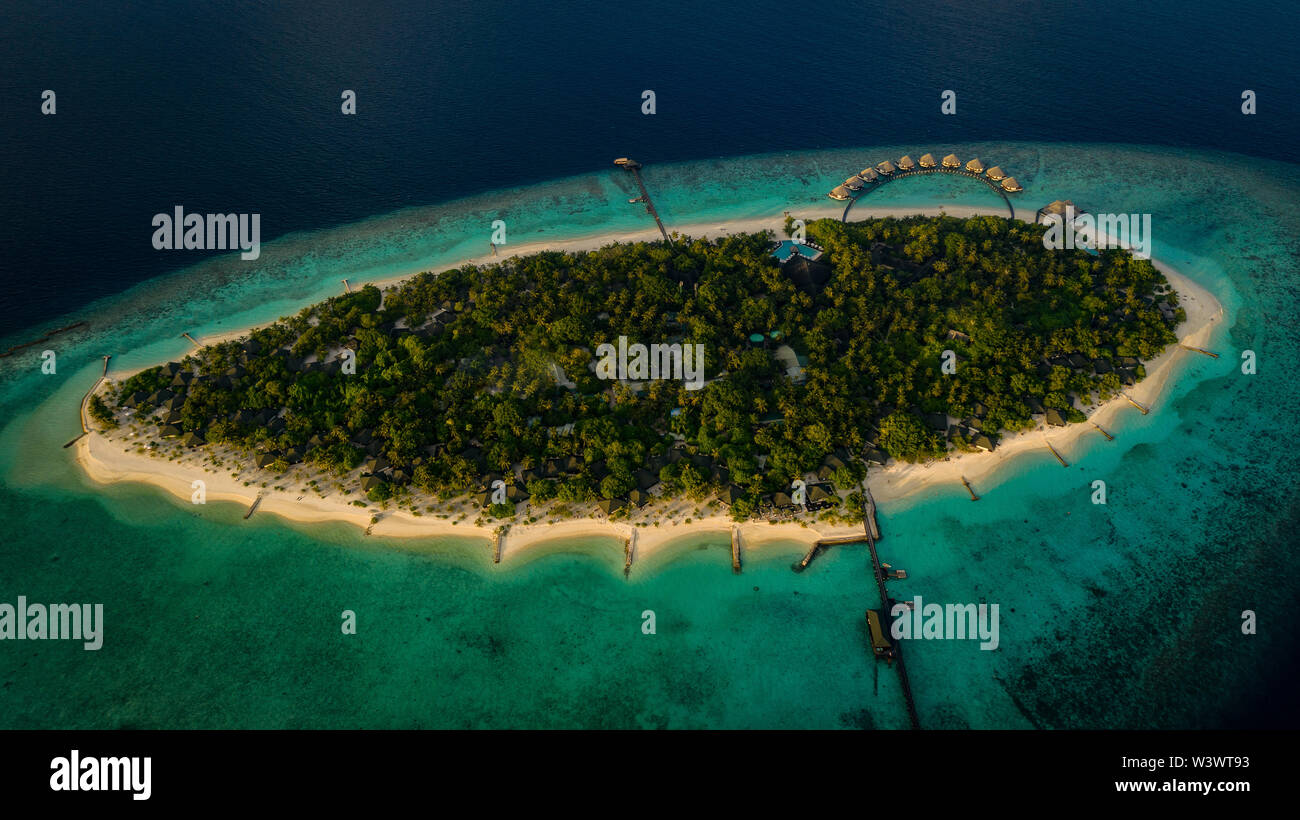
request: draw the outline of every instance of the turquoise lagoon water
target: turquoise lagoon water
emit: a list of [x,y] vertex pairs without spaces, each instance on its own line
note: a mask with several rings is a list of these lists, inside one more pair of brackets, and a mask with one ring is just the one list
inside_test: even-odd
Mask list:
[[[194,508],[144,486],[90,487],[60,445],[78,432],[75,406],[109,352],[123,370],[179,356],[188,348],[180,333],[207,334],[268,321],[354,284],[483,252],[492,219],[506,219],[512,243],[650,227],[626,175],[613,167],[584,176],[394,214],[266,245],[257,263],[221,258],[146,284],[80,312],[92,327],[0,363],[0,401],[8,421],[0,434],[0,508],[10,532],[0,547],[0,600],[103,602],[106,622],[103,650],[89,653],[73,642],[0,642],[0,725],[7,727],[904,727],[898,677],[870,659],[862,613],[877,597],[861,547],[836,548],[799,576],[788,569],[802,549],[791,542],[750,552],[743,575],[732,576],[726,535],[691,537],[621,575],[621,545],[610,538],[566,543],[493,567],[484,542],[471,539],[379,540],[340,524],[294,525],[223,503]],[[1087,210],[1154,214],[1155,254],[1211,289],[1227,311],[1209,346],[1225,355],[1216,360],[1191,355],[1152,415],[1126,414],[1113,444],[1088,435],[1067,451],[1068,471],[1046,454],[1024,456],[981,485],[982,501],[972,505],[960,485],[883,506],[881,556],[910,572],[893,590],[898,598],[1000,604],[1001,647],[981,653],[973,642],[913,642],[906,651],[922,725],[932,728],[1221,726],[1257,719],[1255,706],[1294,659],[1291,633],[1300,587],[1293,549],[1300,517],[1286,431],[1298,392],[1288,373],[1300,304],[1296,166],[1226,155],[1127,146],[982,144],[950,147],[1009,169],[1026,187],[1018,211],[1068,197]],[[833,210],[824,193],[854,170],[883,159],[937,148],[914,145],[648,165],[644,178],[668,226],[777,214],[818,215]],[[933,175],[901,181],[871,195],[869,206],[985,205],[999,214],[1002,200],[972,181]],[[1258,376],[1239,375],[1237,353],[1248,347],[1260,356]],[[48,346],[59,354],[58,376],[40,375],[38,352]],[[1260,634],[1243,637],[1238,624],[1245,608],[1259,612]],[[1092,480],[1107,481],[1109,504],[1090,504]],[[359,634],[341,635],[340,612],[357,612]],[[656,613],[656,635],[641,633],[643,611]]]

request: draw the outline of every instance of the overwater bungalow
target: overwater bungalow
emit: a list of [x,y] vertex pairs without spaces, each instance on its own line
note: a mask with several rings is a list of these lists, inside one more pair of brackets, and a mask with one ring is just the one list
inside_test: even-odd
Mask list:
[[880,162],[876,167],[876,169],[880,174],[888,176],[893,174],[897,169],[891,161],[887,160]]
[[1019,192],[1023,190],[1023,187],[1016,181],[1014,177],[1007,177],[1001,181],[1001,187],[1008,192]]
[[893,648],[891,642],[886,638],[879,614],[874,610],[867,610],[866,615],[873,652],[878,657],[893,657]]
[[841,185],[835,187],[828,195],[830,198],[838,200],[847,200],[851,198],[851,193],[845,186]]
[[1064,219],[1068,211],[1072,212],[1075,218],[1084,212],[1079,209],[1072,200],[1057,200],[1039,209],[1036,213],[1036,222],[1045,223],[1048,216],[1053,215],[1057,215]]
[[858,176],[866,183],[874,183],[878,181],[879,173],[873,168],[866,168],[861,171]]
[[937,165],[936,161],[932,154],[926,153],[920,157],[919,163],[921,168],[935,168]]
[[953,154],[949,154],[942,159],[942,166],[945,168],[961,168],[961,161]]
[[977,174],[982,174],[985,170],[983,163],[978,158],[974,158],[966,163],[965,169],[969,172]]
[[897,165],[900,171],[910,171],[915,169],[915,164],[910,155],[905,155],[900,158]]
[[998,166],[994,166],[986,171],[986,176],[993,181],[999,181],[1005,178],[1008,175]]
[[852,191],[862,190],[863,182],[857,175],[847,178],[842,185]]

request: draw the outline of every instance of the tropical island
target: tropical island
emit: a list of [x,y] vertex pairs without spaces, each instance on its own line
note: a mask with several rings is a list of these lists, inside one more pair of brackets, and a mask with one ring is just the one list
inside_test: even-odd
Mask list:
[[[1065,427],[1146,377],[1145,364],[1178,339],[1173,330],[1185,317],[1168,279],[1150,262],[1122,250],[1048,250],[1043,226],[989,216],[913,216],[809,223],[806,241],[777,241],[772,231],[664,242],[615,243],[579,252],[550,251],[415,276],[385,289],[369,286],[330,299],[236,339],[208,345],[179,361],[143,370],[92,395],[87,407],[111,447],[241,478],[244,486],[308,499],[332,497],[378,517],[388,510],[484,526],[599,517],[653,527],[669,507],[700,519],[721,507],[734,519],[861,524],[861,491],[868,469],[897,462],[926,463],[998,448],[1005,438],[1044,425]],[[703,346],[705,382],[700,390],[675,379],[599,378],[597,349],[620,340]]]

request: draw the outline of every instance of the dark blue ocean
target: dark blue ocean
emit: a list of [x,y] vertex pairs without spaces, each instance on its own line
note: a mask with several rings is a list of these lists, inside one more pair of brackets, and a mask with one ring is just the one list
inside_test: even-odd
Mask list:
[[[1006,164],[1027,185],[1017,210],[1068,196],[1098,210],[1149,211],[1160,221],[1154,255],[1211,291],[1225,312],[1207,342],[1220,359],[1186,353],[1151,414],[1119,418],[1114,443],[1092,435],[1065,448],[1071,469],[1034,452],[981,481],[978,505],[956,484],[882,506],[883,557],[909,569],[899,597],[1003,603],[1004,642],[996,653],[932,641],[907,650],[923,727],[1194,728],[1296,725],[1299,489],[1278,417],[1300,402],[1288,365],[1300,327],[1300,110],[1292,89],[1300,68],[1290,4],[1153,2],[753,3],[237,3],[8,3],[0,15],[0,349],[80,318],[91,326],[58,339],[59,373],[43,375],[36,346],[0,362],[0,600],[104,601],[108,627],[101,654],[58,642],[0,643],[0,727],[881,727],[906,726],[896,676],[865,651],[862,610],[875,593],[861,550],[832,551],[801,576],[788,571],[806,547],[775,540],[747,553],[743,575],[732,575],[727,533],[691,535],[622,575],[622,543],[610,538],[571,539],[492,565],[482,538],[372,538],[341,522],[299,525],[227,500],[200,508],[130,480],[94,485],[62,444],[80,432],[79,403],[112,352],[110,377],[185,354],[182,328],[203,337],[269,321],[339,291],[342,276],[368,282],[484,252],[486,224],[499,216],[527,240],[613,234],[650,227],[614,157],[637,157],[668,225],[715,228],[728,220],[829,212],[825,190],[868,162],[938,149]],[[180,205],[193,212],[260,213],[264,257],[257,263],[153,250],[151,217]],[[983,187],[928,176],[878,191],[868,204],[897,207],[1004,206]],[[340,610],[360,612],[357,640],[340,640]],[[1105,508],[1087,501],[1095,477],[1114,488]],[[1258,351],[1259,375],[1240,375],[1237,354]],[[661,613],[654,640],[639,631],[643,609]],[[1240,612],[1258,611],[1259,635],[1242,635]],[[340,114],[342,90],[357,91],[357,116]],[[40,115],[42,90],[57,92],[57,115]],[[1240,114],[1242,90],[1257,93],[1258,115]],[[942,90],[957,92],[957,115],[940,114]],[[645,89],[656,92],[656,114],[640,113]]]
[[[192,211],[261,213],[262,241],[491,190],[598,170],[625,153],[649,163],[865,145],[1002,140],[1129,143],[1200,147],[1282,158],[1300,141],[1300,112],[1292,86],[1300,65],[1291,4],[1106,0],[1086,3],[960,2],[791,3],[762,0],[747,3],[445,2],[83,2],[7,2],[0,23],[0,145],[4,169],[0,196],[0,339],[203,257],[203,252],[161,253],[151,247],[151,216],[181,204]],[[1259,114],[1247,118],[1238,112],[1244,88],[1257,93]],[[357,91],[357,116],[340,114],[342,90]],[[940,114],[940,93],[957,92],[957,115]],[[57,114],[41,116],[40,94],[56,91]],[[641,93],[656,92],[656,114],[641,114]]]

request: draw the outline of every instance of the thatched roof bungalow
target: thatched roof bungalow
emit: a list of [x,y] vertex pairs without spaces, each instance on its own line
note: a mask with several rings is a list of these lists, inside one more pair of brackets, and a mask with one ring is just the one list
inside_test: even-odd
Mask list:
[[1053,215],[1060,216],[1063,221],[1066,218],[1068,213],[1072,213],[1075,219],[1084,212],[1077,207],[1071,200],[1057,200],[1039,209],[1036,215],[1036,222],[1046,222],[1046,217]]
[[852,191],[860,190],[863,186],[863,181],[857,176],[848,177],[842,185]]
[[851,198],[850,191],[845,186],[841,185],[835,187],[828,195],[830,198],[838,200],[846,200]]
[[966,163],[965,169],[969,172],[977,174],[982,174],[985,170],[983,163],[978,158],[974,158]]
[[837,497],[828,491],[825,485],[821,484],[814,484],[808,488],[808,500],[814,502],[819,502],[831,500]]
[[883,175],[892,175],[897,169],[891,161],[885,160],[880,163],[876,166],[876,170],[880,172]]
[[1001,187],[1008,192],[1019,192],[1023,190],[1023,187],[1016,181],[1014,177],[1007,177],[1001,181]]
[[879,174],[874,168],[867,168],[857,174],[865,183],[873,183],[878,182]]
[[1007,175],[999,166],[995,166],[986,170],[986,176],[995,181],[999,181],[1005,178]]
[[604,513],[608,515],[618,510],[624,509],[627,505],[627,500],[616,498],[614,499],[604,499],[598,502],[597,507]]
[[942,166],[945,168],[961,168],[961,161],[953,154],[949,154],[942,159]]
[[904,171],[910,171],[915,169],[915,164],[910,155],[905,155],[900,158],[897,165],[899,170]]
[[936,161],[932,154],[926,153],[920,157],[919,163],[922,168],[935,168],[937,165]]

